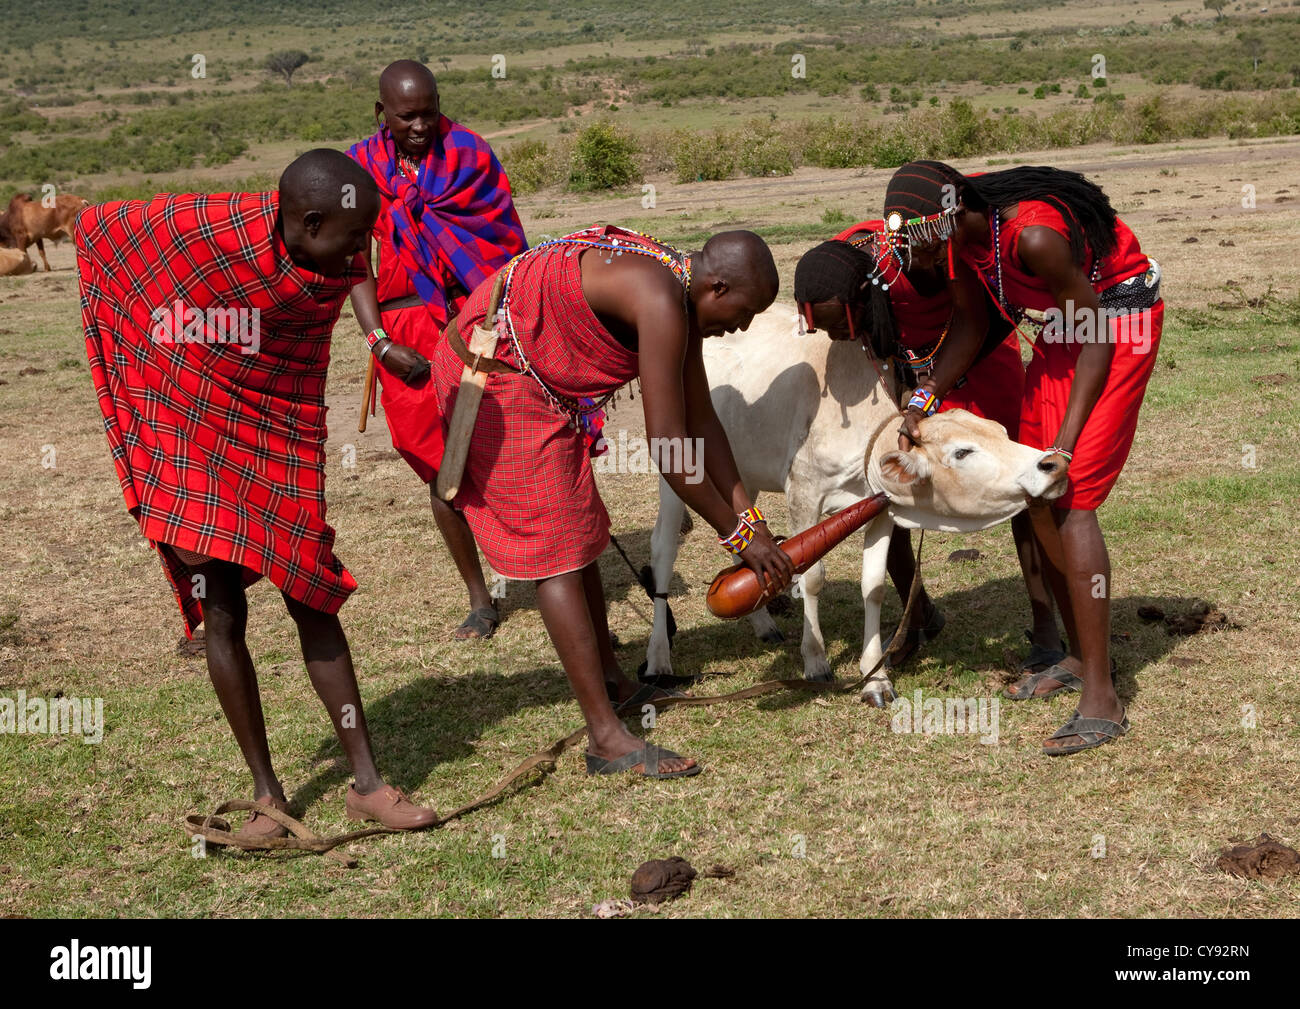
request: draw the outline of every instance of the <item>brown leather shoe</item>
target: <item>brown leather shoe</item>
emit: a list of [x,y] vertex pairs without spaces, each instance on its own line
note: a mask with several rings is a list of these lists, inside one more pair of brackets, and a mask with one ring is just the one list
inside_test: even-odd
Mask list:
[[[287,837],[289,833],[288,829],[273,819],[257,811],[252,811],[236,834],[237,837],[252,839],[278,838]],[[287,801],[268,795],[256,797],[254,801],[262,805],[274,808],[281,812],[288,813]]]
[[358,792],[354,785],[349,787],[346,797],[345,807],[349,820],[376,821],[386,827],[402,830],[418,829],[432,826],[438,818],[435,810],[415,805],[398,789],[386,784],[375,791],[365,795]]

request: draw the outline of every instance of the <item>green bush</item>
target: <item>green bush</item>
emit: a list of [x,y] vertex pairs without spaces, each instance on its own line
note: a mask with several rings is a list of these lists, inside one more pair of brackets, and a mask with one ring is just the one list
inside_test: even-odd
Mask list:
[[674,167],[676,179],[679,183],[699,181],[714,181],[728,178],[733,174],[737,161],[736,152],[730,138],[722,131],[715,131],[709,134],[692,131],[679,131],[675,134]]
[[584,128],[578,135],[572,157],[568,186],[577,191],[590,191],[616,188],[638,181],[640,177],[635,158],[637,151],[636,141],[609,122],[603,121]]
[[527,194],[565,181],[568,163],[557,156],[557,151],[543,140],[522,140],[505,149],[500,158],[514,194]]
[[781,134],[773,124],[752,120],[734,139],[739,169],[743,173],[750,176],[780,176],[792,174],[794,167],[794,152],[789,139]]

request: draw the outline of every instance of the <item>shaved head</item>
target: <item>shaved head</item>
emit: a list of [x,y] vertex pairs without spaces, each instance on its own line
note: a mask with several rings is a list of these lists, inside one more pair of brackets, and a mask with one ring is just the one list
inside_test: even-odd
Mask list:
[[752,231],[736,230],[717,234],[707,241],[701,253],[703,267],[731,288],[761,295],[770,294],[769,305],[779,291],[779,276],[771,251],[763,239]]
[[342,152],[329,149],[316,149],[303,154],[286,168],[279,181],[279,228],[290,256],[297,265],[331,277],[341,276],[349,269],[352,259],[366,248],[380,208],[378,189],[370,174]]
[[400,60],[392,63],[381,73],[379,81],[380,102],[387,105],[402,96],[413,96],[417,94],[436,94],[437,90],[436,80],[432,72],[423,64],[413,60]]
[[399,60],[389,65],[381,74],[379,85],[380,94],[375,106],[375,123],[388,129],[399,152],[409,159],[420,162],[435,148],[441,121],[440,100],[434,76],[426,66],[413,60]]
[[720,233],[710,238],[694,259],[691,287],[696,323],[704,336],[718,336],[747,328],[754,316],[767,309],[774,301],[779,289],[779,276],[771,251],[761,237],[751,231],[738,230]]
[[371,175],[355,161],[338,151],[330,149],[314,149],[300,156],[285,169],[279,181],[279,189],[282,205],[296,211],[316,210],[328,216],[343,210],[361,208],[379,199],[377,187]]

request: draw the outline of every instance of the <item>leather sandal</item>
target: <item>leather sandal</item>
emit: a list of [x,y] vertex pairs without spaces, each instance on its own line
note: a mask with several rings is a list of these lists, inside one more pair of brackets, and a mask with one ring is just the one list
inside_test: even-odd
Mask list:
[[659,761],[669,759],[680,759],[682,755],[648,742],[642,749],[629,752],[621,757],[610,760],[594,755],[589,752],[585,754],[587,775],[610,775],[630,771],[638,765],[642,765],[641,776],[656,779],[683,778],[699,774],[703,768],[699,763],[680,771],[668,772],[659,772]]
[[485,640],[492,637],[500,622],[500,616],[495,607],[480,607],[472,610],[465,620],[456,630],[453,634],[454,640]]
[[1081,717],[1076,709],[1072,716],[1049,740],[1078,736],[1082,739],[1083,743],[1070,746],[1056,747],[1043,746],[1043,754],[1050,756],[1069,755],[1112,742],[1130,730],[1130,724],[1125,712],[1118,723],[1108,719],[1088,717]]
[[[253,810],[236,833],[237,837],[248,839],[284,838],[288,836],[289,830],[274,819]],[[289,805],[286,800],[276,798],[269,795],[255,797],[254,801],[262,805],[270,807],[287,814]]]
[[398,830],[408,830],[429,827],[438,821],[437,813],[433,809],[417,806],[395,787],[385,784],[373,792],[363,795],[356,790],[355,785],[349,787],[345,802],[345,807],[348,818],[355,821],[376,821],[386,827]]
[[[1010,700],[1019,701],[1050,698],[1065,691],[1081,692],[1084,684],[1083,679],[1059,665],[1053,665],[1042,671],[1030,674],[1016,685],[1003,690],[1003,696]],[[1034,693],[1043,681],[1052,681],[1061,685],[1041,694]],[[1113,682],[1117,674],[1117,663],[1111,659],[1111,678]]]

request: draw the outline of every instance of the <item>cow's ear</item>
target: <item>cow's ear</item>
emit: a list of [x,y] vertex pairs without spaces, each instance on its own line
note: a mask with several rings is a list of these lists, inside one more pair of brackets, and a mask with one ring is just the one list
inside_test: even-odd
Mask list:
[[930,467],[925,457],[917,453],[894,450],[880,458],[880,471],[886,490],[915,490],[918,485],[928,480],[930,475]]

